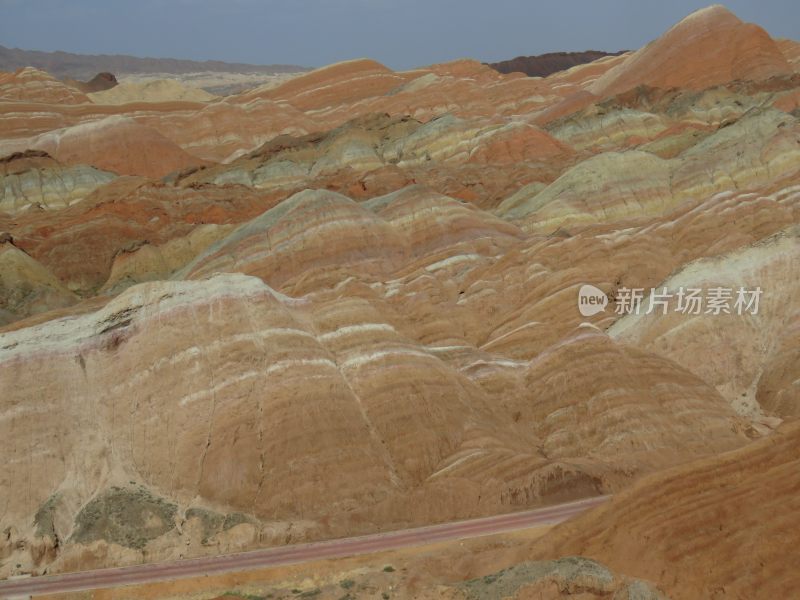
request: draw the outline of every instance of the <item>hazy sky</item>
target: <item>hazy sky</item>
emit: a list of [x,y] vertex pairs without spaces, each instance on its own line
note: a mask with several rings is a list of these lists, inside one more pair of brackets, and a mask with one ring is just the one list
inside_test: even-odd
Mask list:
[[[686,0],[225,0],[0,0],[0,45],[49,51],[56,50],[84,53],[118,53],[145,56],[220,60],[255,63],[288,63],[317,66],[352,58],[368,56],[398,69],[467,57],[490,61],[560,50],[612,50],[636,48],[656,37],[688,13],[709,3]],[[726,5],[744,20],[758,23],[774,36],[800,39],[800,2],[796,0],[732,0]]]

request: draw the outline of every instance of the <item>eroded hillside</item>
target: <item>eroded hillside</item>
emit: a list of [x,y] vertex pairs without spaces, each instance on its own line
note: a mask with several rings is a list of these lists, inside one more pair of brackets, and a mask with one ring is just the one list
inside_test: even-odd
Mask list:
[[[692,14],[642,50],[597,60],[541,78],[502,74],[467,59],[397,73],[370,59],[339,63],[222,99],[172,86],[123,85],[88,95],[35,68],[0,74],[0,268],[0,505],[0,576],[71,570],[211,554],[496,514],[601,494],[621,494],[603,514],[587,514],[585,533],[559,533],[537,561],[579,553],[626,575],[596,593],[609,594],[641,577],[685,598],[685,588],[659,573],[673,549],[638,565],[640,549],[619,540],[656,514],[624,508],[667,473],[724,472],[730,456],[753,456],[790,439],[797,414],[800,235],[800,84],[797,43],[773,38],[719,6]],[[672,298],[687,289],[729,289],[727,309],[688,313],[654,304],[654,289]],[[579,289],[595,285],[609,306],[587,317],[579,312]],[[606,569],[600,563],[539,563],[518,568],[528,574],[562,569]],[[631,289],[643,290],[641,314],[614,310]],[[678,515],[664,521],[663,540],[697,526]],[[758,288],[760,304],[736,309],[736,292]],[[473,597],[468,585],[432,597]],[[672,509],[688,501],[676,483]],[[769,509],[787,515],[789,503]],[[734,589],[752,590],[753,578]]]

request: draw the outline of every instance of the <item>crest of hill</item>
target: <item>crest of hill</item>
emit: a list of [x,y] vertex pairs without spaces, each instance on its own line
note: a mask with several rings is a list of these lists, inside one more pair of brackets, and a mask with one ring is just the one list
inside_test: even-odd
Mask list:
[[637,51],[599,78],[588,90],[594,94],[604,97],[620,93],[640,85],[664,88],[702,89],[736,80],[764,80],[774,76],[789,75],[794,71],[777,44],[764,29],[754,24],[742,22],[736,15],[721,5],[713,5],[690,14],[657,39]]
[[81,104],[89,102],[88,97],[80,91],[58,80],[50,74],[32,67],[25,67],[12,72],[0,72],[0,101],[63,104]]
[[109,89],[88,94],[89,98],[96,104],[117,105],[138,102],[167,102],[174,101],[207,102],[215,99],[215,96],[203,90],[183,85],[177,81],[168,79],[160,79],[140,83],[124,82]]
[[[275,88],[256,95],[261,96],[277,101],[291,101],[293,105],[303,110],[331,104],[354,103],[363,99],[382,95],[406,82],[404,78],[379,62],[368,59],[355,59],[326,66],[293,78]],[[253,94],[243,94],[238,101],[251,101]]]
[[[160,178],[175,171],[208,163],[188,153],[175,143],[154,129],[138,123],[135,119],[122,115],[112,115],[101,119],[47,132],[29,140],[23,140],[29,148],[44,151],[60,162],[69,165],[90,165],[100,169],[122,175],[139,175],[152,178]],[[12,139],[7,146],[12,149],[14,145]],[[4,147],[0,143],[0,152]]]

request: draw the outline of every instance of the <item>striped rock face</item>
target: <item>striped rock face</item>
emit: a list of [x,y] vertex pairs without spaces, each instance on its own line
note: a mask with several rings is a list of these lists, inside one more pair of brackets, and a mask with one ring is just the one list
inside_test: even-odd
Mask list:
[[[253,277],[231,273],[198,281],[142,284],[128,290],[97,311],[4,333],[0,362],[0,379],[3,383],[3,438],[17,440],[3,475],[5,518],[17,524],[30,519],[29,508],[45,506],[54,516],[53,534],[68,544],[61,561],[75,560],[81,549],[60,521],[85,504],[98,489],[129,488],[131,479],[185,510],[197,505],[252,516],[257,536],[270,522],[303,521],[313,524],[306,535],[340,535],[428,520],[502,510],[616,488],[631,474],[690,456],[736,447],[745,441],[744,424],[714,388],[671,362],[625,349],[595,329],[578,330],[531,362],[511,359],[452,339],[425,344],[418,339],[438,324],[407,321],[370,294],[294,299],[280,294]],[[637,372],[635,383],[619,388],[619,377]],[[38,466],[34,472],[24,466],[33,456]],[[37,404],[28,400],[33,389],[40,395]],[[45,383],[40,375],[46,364],[49,374]],[[683,439],[698,440],[681,449]]]
[[777,43],[760,27],[742,22],[723,6],[715,5],[694,13],[669,30],[655,42],[639,50],[599,78],[590,88],[593,93],[600,95],[623,91],[643,84],[663,88],[703,89],[734,80],[759,80],[778,75],[790,74],[793,70]]
[[88,102],[88,97],[81,92],[59,81],[46,72],[29,67],[25,67],[13,73],[0,72],[0,101],[18,101],[47,104],[79,104]]
[[[670,598],[687,599],[710,594],[724,586],[727,592],[746,597],[791,597],[797,589],[798,576],[785,560],[787,554],[793,555],[797,540],[798,501],[797,494],[800,472],[800,426],[796,422],[785,424],[773,435],[734,452],[672,469],[650,478],[615,498],[609,505],[559,527],[541,543],[524,553],[526,557],[581,554],[603,560],[611,567],[657,582]],[[770,568],[744,576],[753,560]],[[698,537],[705,534],[709,539],[702,545],[697,543]]]
[[115,179],[115,175],[86,165],[70,167],[63,165],[43,151],[30,150],[8,156],[0,161],[0,211],[11,215],[33,209],[61,209],[80,201],[96,189]]
[[[777,437],[800,411],[799,311],[800,133],[796,42],[778,41],[717,6],[691,15],[645,48],[540,78],[501,74],[474,60],[462,60],[398,73],[368,59],[341,63],[228,97],[210,98],[160,85],[152,97],[119,104],[89,98],[37,71],[0,76],[0,162],[0,528],[0,577],[197,556],[484,516],[626,490],[696,460],[714,461]],[[759,308],[677,311],[680,290],[735,290],[761,289]],[[621,548],[598,521],[592,539],[565,537],[562,548]],[[659,566],[630,574],[613,558],[614,571],[658,580]],[[633,504],[631,532],[650,514]],[[622,301],[638,289],[639,312]],[[673,298],[663,311],[656,298]]]

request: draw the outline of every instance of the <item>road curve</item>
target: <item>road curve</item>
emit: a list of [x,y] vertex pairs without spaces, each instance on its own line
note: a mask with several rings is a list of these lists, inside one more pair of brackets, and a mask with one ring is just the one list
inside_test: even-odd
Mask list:
[[441,541],[481,536],[541,525],[558,523],[605,502],[610,496],[601,496],[534,510],[397,531],[340,539],[270,548],[233,554],[140,565],[20,579],[0,581],[0,598],[26,597],[35,594],[72,592],[162,581],[326,559],[383,551]]

